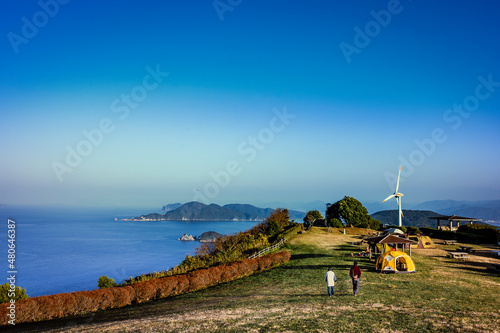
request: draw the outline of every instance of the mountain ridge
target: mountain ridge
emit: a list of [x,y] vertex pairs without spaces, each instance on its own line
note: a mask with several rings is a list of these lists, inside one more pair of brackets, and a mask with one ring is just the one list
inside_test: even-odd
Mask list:
[[[181,205],[175,209],[168,211],[164,214],[152,213],[124,220],[141,221],[178,221],[182,220],[197,221],[262,221],[276,209],[269,208],[261,208],[248,204],[229,204],[222,206],[213,203],[208,205],[196,201],[192,201]],[[290,220],[301,219],[307,214],[299,211],[289,210]]]

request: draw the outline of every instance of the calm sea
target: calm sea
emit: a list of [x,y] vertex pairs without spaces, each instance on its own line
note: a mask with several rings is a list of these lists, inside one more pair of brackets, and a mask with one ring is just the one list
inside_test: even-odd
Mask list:
[[192,255],[200,243],[177,241],[184,234],[198,236],[207,231],[215,231],[222,234],[230,234],[248,229],[259,222],[223,222],[219,221],[205,222],[173,221],[147,222],[115,221],[115,219],[137,216],[153,211],[149,209],[111,209],[43,208],[11,206],[0,206],[0,268],[3,279],[0,284],[6,284],[9,270],[8,255],[8,219],[15,220],[16,268],[16,285],[25,288],[30,297],[67,292],[96,289],[98,278],[103,275],[112,278],[117,282],[145,273],[166,270],[180,263],[188,253]]

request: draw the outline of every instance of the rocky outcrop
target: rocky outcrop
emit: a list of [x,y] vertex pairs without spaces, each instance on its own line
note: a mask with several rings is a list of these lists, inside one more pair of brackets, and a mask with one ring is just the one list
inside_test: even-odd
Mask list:
[[209,231],[205,232],[196,239],[200,242],[215,242],[215,240],[219,237],[223,236],[223,235],[214,231]]
[[177,240],[182,241],[195,241],[195,238],[191,235],[184,234]]

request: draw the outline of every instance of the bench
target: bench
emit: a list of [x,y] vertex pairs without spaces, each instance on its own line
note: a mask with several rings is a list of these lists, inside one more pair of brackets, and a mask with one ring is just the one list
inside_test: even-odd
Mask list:
[[447,245],[451,244],[455,244],[458,242],[455,240],[444,240],[444,244]]
[[465,259],[469,258],[469,257],[468,253],[464,252],[449,252],[448,256],[451,258],[456,259]]
[[496,264],[492,263],[494,264],[489,264],[493,266],[492,267],[488,267],[487,269],[495,273],[500,274],[500,264]]
[[474,248],[467,246],[459,246],[462,251],[469,253],[469,252],[473,252],[472,249]]

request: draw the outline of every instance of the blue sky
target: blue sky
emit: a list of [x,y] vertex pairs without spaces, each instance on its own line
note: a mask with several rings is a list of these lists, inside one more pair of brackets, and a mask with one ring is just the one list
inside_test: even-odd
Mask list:
[[500,4],[495,1],[315,1],[123,1],[112,4],[95,1],[5,1],[1,15],[0,70],[0,203],[15,204],[157,207],[169,202],[187,202],[195,199],[219,204],[241,202],[263,205],[267,202],[337,201],[346,195],[369,201],[381,201],[394,190],[394,177],[402,164],[401,191],[409,203],[441,199],[470,200],[500,199],[500,69],[499,24]]

